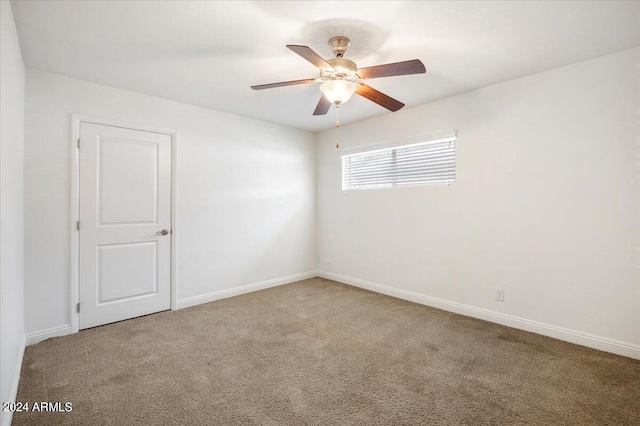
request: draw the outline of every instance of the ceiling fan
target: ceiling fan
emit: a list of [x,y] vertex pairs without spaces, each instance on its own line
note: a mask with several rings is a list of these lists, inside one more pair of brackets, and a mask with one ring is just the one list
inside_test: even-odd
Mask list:
[[384,107],[393,112],[403,108],[403,103],[384,94],[363,83],[362,80],[384,77],[425,73],[426,69],[421,61],[417,59],[363,68],[358,69],[354,62],[343,57],[351,41],[345,36],[338,36],[330,39],[328,43],[336,57],[328,60],[324,59],[307,46],[295,45],[287,45],[288,48],[320,69],[319,77],[306,79],[251,86],[255,90],[302,84],[322,83],[319,89],[323,92],[313,115],[325,115],[332,104],[339,105],[347,101],[354,92]]

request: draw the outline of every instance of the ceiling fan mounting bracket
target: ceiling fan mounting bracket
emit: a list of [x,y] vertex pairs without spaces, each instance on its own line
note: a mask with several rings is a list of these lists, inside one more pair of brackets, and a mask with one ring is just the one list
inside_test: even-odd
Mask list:
[[342,36],[338,36],[331,38],[328,42],[329,45],[337,58],[342,58],[346,52],[346,51],[350,44],[349,38]]

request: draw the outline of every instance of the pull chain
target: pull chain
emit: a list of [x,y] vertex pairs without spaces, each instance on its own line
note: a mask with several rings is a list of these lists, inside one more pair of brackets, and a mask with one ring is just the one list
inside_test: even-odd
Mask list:
[[[336,125],[337,133],[335,134],[338,134],[338,130],[340,126],[339,115],[339,105],[336,105]],[[340,145],[339,139],[337,138],[339,140],[336,140],[336,149],[338,149]]]

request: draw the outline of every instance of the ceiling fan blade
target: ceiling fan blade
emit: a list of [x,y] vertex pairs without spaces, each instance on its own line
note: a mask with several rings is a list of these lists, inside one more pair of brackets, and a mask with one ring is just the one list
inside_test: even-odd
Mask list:
[[404,105],[403,103],[396,100],[364,84],[359,84],[356,89],[356,93],[394,112],[402,108]]
[[329,109],[332,104],[323,94],[320,99],[314,112],[313,115],[326,115]]
[[292,45],[285,46],[320,69],[334,69],[334,67],[327,62],[313,50],[307,46]]
[[302,84],[308,84],[313,83],[317,80],[313,79],[305,79],[301,80],[296,80],[267,84],[251,86],[252,89],[257,90],[267,89],[272,88],[286,86]]
[[412,60],[375,66],[358,69],[358,75],[363,79],[377,78],[382,77],[406,75],[424,73],[426,72],[425,66],[419,59]]

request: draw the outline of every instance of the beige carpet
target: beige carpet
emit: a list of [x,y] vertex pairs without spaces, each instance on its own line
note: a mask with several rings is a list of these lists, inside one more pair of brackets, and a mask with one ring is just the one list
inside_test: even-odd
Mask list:
[[553,339],[454,314],[321,279],[313,279],[173,312],[166,312],[83,331],[75,335],[47,340],[26,350],[17,400],[73,402],[72,413],[15,413],[14,425],[74,424],[79,425],[232,425],[236,424],[275,425],[400,425],[404,424],[481,425],[640,424],[640,361],[600,352]]

